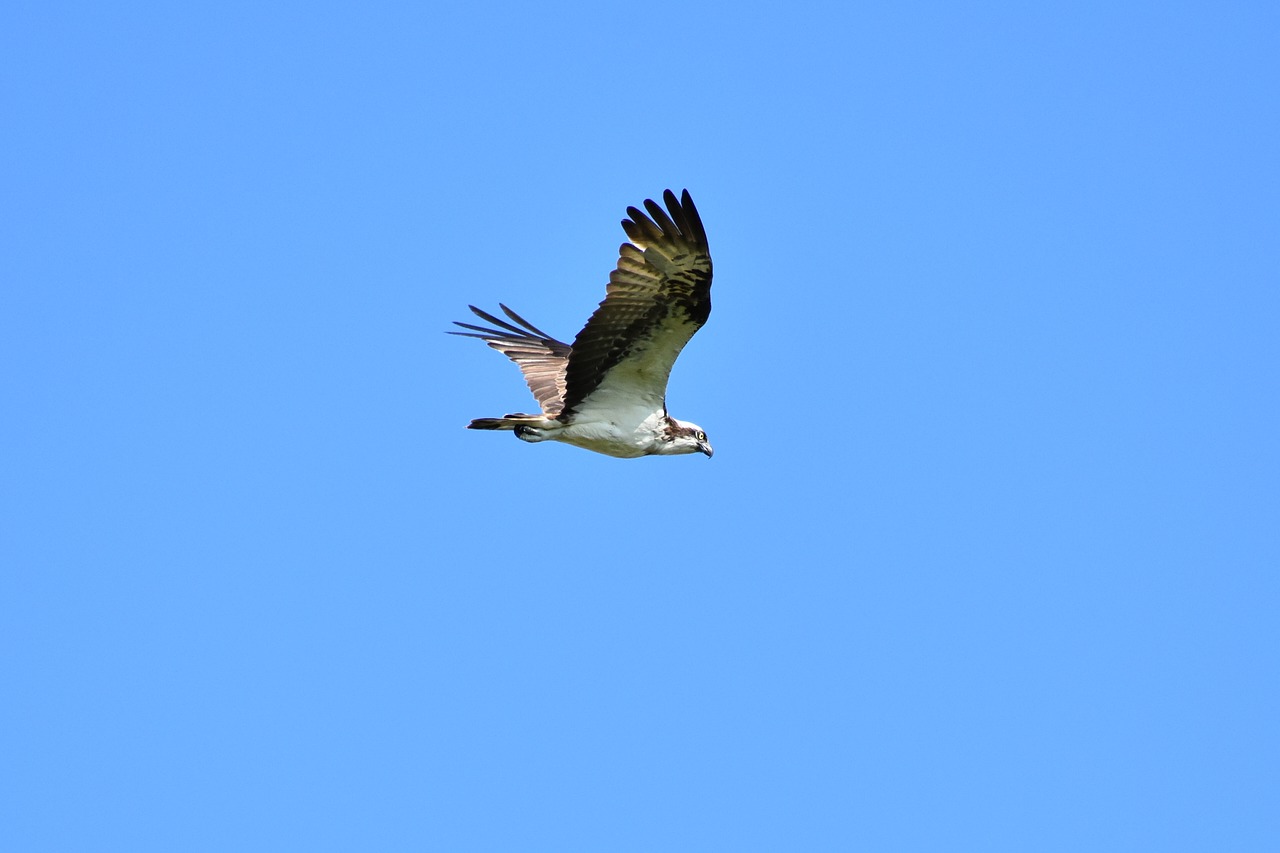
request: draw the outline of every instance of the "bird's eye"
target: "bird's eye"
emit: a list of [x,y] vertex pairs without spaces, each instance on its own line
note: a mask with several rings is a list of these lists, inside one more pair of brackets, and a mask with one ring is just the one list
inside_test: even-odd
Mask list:
[[700,441],[706,441],[706,433],[699,431],[697,434],[697,439]]

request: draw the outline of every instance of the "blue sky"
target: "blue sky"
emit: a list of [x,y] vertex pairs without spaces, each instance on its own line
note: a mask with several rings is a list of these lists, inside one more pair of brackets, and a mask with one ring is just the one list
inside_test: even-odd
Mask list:
[[[7,4],[0,23],[4,132],[0,139],[0,438],[0,682],[0,848],[16,850],[613,850],[1274,850],[1280,842],[1280,580],[1280,89],[1280,17],[1271,3],[689,4]],[[668,188],[690,188],[707,226],[716,268],[715,311],[673,372],[670,411],[708,429],[717,456],[620,460],[463,429],[468,420],[530,406],[515,367],[477,342],[443,335],[471,304],[507,303],[549,332],[570,340],[602,295],[627,207]]]

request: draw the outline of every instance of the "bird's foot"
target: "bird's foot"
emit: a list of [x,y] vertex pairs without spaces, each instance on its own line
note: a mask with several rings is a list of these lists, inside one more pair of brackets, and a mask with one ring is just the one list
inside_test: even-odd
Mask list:
[[515,426],[514,431],[516,437],[524,441],[531,442],[543,441],[545,437],[543,431],[537,428],[522,424]]

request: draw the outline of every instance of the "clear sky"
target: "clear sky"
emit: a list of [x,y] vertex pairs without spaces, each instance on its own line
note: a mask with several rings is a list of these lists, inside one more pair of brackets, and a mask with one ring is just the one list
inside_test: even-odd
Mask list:
[[[100,4],[9,2],[0,16],[0,400],[0,848],[16,851],[946,851],[1277,850],[1280,844],[1280,19],[1275,3]],[[468,420],[531,407],[516,368],[478,342],[443,335],[467,308],[505,302],[551,333],[570,340],[603,294],[627,207],[670,188],[690,188],[710,235],[716,310],[674,369],[669,409],[707,429],[717,455],[624,460],[462,428]]]

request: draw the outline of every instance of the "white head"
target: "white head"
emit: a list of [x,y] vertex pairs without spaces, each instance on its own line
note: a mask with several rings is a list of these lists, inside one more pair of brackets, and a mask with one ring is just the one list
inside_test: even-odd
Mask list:
[[664,455],[673,455],[697,453],[702,453],[710,458],[713,454],[713,449],[709,443],[705,432],[695,424],[667,417],[667,435],[669,439],[658,452]]

